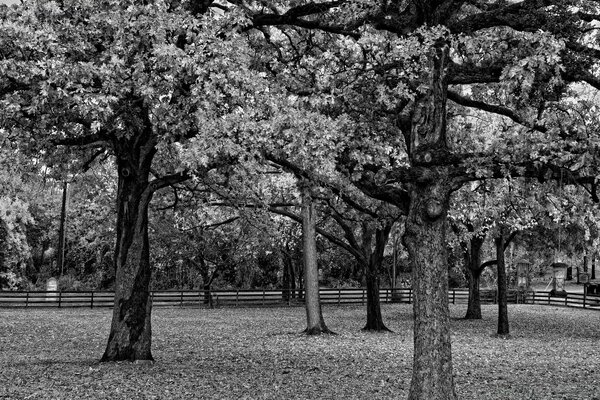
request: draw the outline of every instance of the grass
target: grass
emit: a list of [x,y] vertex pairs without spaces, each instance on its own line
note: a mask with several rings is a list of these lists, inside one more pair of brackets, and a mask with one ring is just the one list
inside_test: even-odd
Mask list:
[[[68,309],[56,310],[42,309],[0,310],[0,399],[306,399],[401,399],[407,396],[411,373],[412,349],[412,323],[410,305],[384,305],[383,312],[387,324],[395,333],[377,334],[361,332],[365,311],[363,307],[324,307],[325,321],[338,336],[307,337],[297,333],[305,327],[304,312],[302,308],[234,309],[196,309],[158,308],[153,311],[153,354],[157,362],[153,364],[111,363],[102,365],[97,361],[103,352],[110,321],[110,310]],[[492,305],[483,307],[484,319],[479,321],[460,320],[466,310],[463,305],[452,306],[453,358],[457,391],[460,399],[484,400],[489,399],[600,399],[600,313],[596,311],[526,305],[509,305],[512,337],[507,340],[494,337],[497,310]]]

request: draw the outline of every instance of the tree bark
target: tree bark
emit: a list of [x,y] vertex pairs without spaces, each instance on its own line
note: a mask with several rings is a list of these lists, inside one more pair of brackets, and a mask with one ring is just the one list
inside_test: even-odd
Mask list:
[[467,272],[467,277],[469,292],[468,305],[465,317],[465,319],[482,319],[480,292],[480,277],[482,272],[481,267],[481,249],[485,239],[478,235],[471,238],[470,243],[470,248],[468,253]]
[[116,284],[112,322],[107,346],[101,361],[144,360],[153,360],[151,352],[151,300],[149,287],[151,275],[149,255],[148,224],[148,207],[153,193],[149,184],[150,167],[156,150],[151,128],[140,132],[136,132],[132,139],[124,139],[114,145],[117,158],[118,175],[116,244],[114,261],[116,270]]
[[[450,191],[447,184],[442,179],[428,185],[416,185],[411,192],[411,204],[404,238],[411,258],[414,301],[414,349],[413,372],[409,400],[443,400],[456,399],[453,380],[449,322],[447,253],[445,244]],[[441,207],[440,214],[428,212],[428,205],[434,199]]]
[[[379,273],[383,259],[384,252],[391,228],[391,224],[375,231],[375,249],[371,250],[371,240],[364,241],[363,250],[368,258],[368,262],[366,266],[367,307],[367,321],[363,330],[370,331],[390,331],[384,324],[381,311],[379,290],[380,284]],[[371,236],[371,232],[367,230],[363,229],[363,235]]]
[[303,183],[300,188],[302,193],[302,216],[303,220],[302,225],[303,247],[304,271],[305,303],[307,322],[307,327],[304,332],[309,335],[316,335],[324,333],[332,333],[327,327],[323,318],[319,294],[319,284],[316,241],[316,211],[312,199],[309,185]]
[[498,300],[498,325],[497,336],[509,336],[508,308],[507,307],[507,281],[504,252],[506,247],[505,243],[506,241],[504,233],[501,228],[501,231],[495,240],[496,250],[497,274]]
[[447,68],[449,60],[449,44],[441,37],[430,50],[428,70],[423,74],[422,81],[424,89],[415,101],[410,123],[409,151],[412,165],[415,169],[415,178],[409,186],[410,203],[404,240],[411,259],[414,300],[414,347],[413,372],[408,400],[457,400],[453,378],[449,320],[448,289],[448,261],[446,245],[446,234],[448,227],[447,216],[453,184],[448,168],[437,162],[449,152],[446,137],[446,120]]
[[282,302],[289,302],[291,297],[290,271],[285,259],[285,256],[281,250],[278,255],[278,261],[279,265],[282,270]]

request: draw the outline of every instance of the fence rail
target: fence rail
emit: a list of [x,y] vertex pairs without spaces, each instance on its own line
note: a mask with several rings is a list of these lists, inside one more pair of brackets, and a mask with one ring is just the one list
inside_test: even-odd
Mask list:
[[[234,290],[194,291],[151,291],[153,306],[207,307],[278,306],[291,306],[304,304],[304,292],[300,290]],[[0,291],[0,308],[19,307],[86,307],[90,308],[113,307],[114,301],[114,291]],[[591,295],[575,293],[567,293],[565,297],[555,296],[546,291],[536,292],[532,291],[526,292],[511,290],[508,294],[508,302],[513,303],[542,304],[595,309],[600,310],[600,295]],[[367,300],[366,289],[335,289],[323,288],[319,290],[322,304],[365,304]],[[411,287],[394,289],[384,288],[379,291],[380,301],[384,303],[412,303],[413,295]],[[448,293],[448,299],[451,304],[468,303],[468,289],[451,289]],[[480,295],[482,303],[497,303],[497,294],[495,290],[481,290]]]

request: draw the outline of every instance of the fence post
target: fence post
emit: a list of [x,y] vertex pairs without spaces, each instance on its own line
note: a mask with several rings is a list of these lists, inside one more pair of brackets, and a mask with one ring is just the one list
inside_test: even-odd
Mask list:
[[586,308],[586,300],[587,294],[586,295],[586,290],[584,287],[583,298],[583,308]]
[[61,308],[62,298],[62,290],[59,290],[59,296],[58,307]]
[[550,302],[551,294],[549,291],[548,296],[548,305],[550,305]]
[[26,294],[26,307],[28,307],[29,297],[29,291],[27,291]]
[[94,296],[94,291],[91,291],[91,301],[90,308],[94,309],[93,308]]
[[263,288],[262,299],[262,304],[264,307],[265,303],[265,291]]
[[338,305],[340,305],[341,299],[341,290],[342,289],[338,288]]
[[183,307],[183,291],[181,291],[180,294],[180,307]]
[[363,289],[362,292],[362,303],[364,306],[365,302],[365,293],[366,289]]
[[456,291],[457,290],[453,289],[453,299],[452,303],[455,304]]
[[568,291],[567,294],[565,297],[565,306],[569,305],[568,304]]
[[237,289],[236,292],[236,307],[238,306],[239,296],[239,289]]

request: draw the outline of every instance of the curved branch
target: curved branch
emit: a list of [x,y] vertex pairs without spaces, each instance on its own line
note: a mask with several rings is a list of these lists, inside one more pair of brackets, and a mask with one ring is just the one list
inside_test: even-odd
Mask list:
[[[364,259],[362,253],[351,246],[347,243],[341,240],[333,234],[318,227],[317,226],[316,231],[325,238],[332,243],[344,249],[357,258]],[[302,223],[302,217],[298,215],[287,210],[280,209],[275,207],[269,207],[269,211],[289,218],[298,223]]]
[[188,170],[184,170],[177,173],[172,174],[163,176],[152,180],[149,184],[150,189],[152,193],[160,189],[168,186],[172,186],[178,183],[181,183],[192,178]]
[[106,139],[103,135],[97,134],[91,134],[89,135],[75,137],[55,138],[50,140],[51,144],[59,146],[76,146],[99,145],[107,145],[108,143]]
[[509,108],[498,105],[494,105],[484,102],[467,98],[453,91],[449,90],[447,92],[447,98],[458,104],[466,107],[475,108],[485,111],[504,116],[521,125],[542,132],[547,132],[547,128],[541,125],[528,121]]
[[486,268],[493,265],[497,264],[497,260],[493,259],[495,260],[490,260],[485,262],[480,265],[479,269],[479,273],[482,273],[485,269]]

